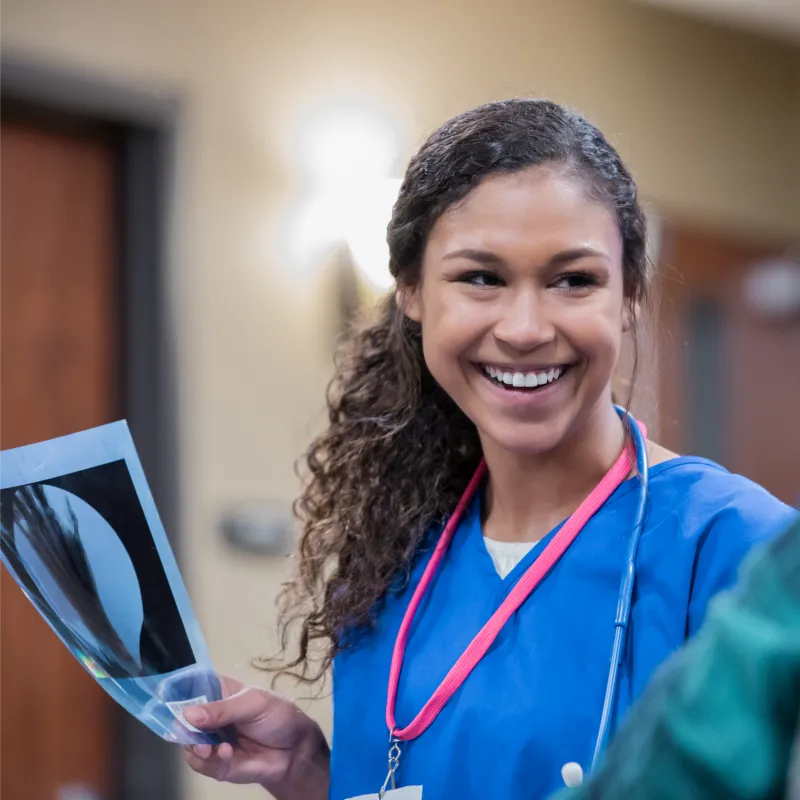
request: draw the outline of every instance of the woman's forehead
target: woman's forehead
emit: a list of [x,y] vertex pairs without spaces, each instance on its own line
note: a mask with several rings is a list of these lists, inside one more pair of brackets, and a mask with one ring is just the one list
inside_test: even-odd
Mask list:
[[442,257],[453,250],[468,249],[490,250],[521,247],[534,248],[590,246],[604,251],[611,257],[621,253],[620,233],[613,212],[605,205],[590,198],[581,180],[550,169],[535,168],[521,172],[489,176],[462,201],[446,211],[433,227],[428,242],[429,255]]

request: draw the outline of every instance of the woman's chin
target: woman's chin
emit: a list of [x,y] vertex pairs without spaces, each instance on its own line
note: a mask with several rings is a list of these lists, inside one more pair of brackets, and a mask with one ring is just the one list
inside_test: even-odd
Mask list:
[[560,432],[553,431],[552,426],[531,426],[533,430],[528,431],[518,424],[505,426],[501,429],[480,431],[484,450],[500,451],[517,458],[524,459],[539,457],[554,450],[562,439]]

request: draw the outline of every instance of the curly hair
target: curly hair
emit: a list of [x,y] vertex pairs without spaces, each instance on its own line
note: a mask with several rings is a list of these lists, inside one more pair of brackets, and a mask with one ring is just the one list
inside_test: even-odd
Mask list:
[[[300,627],[295,655],[272,669],[312,684],[324,675],[337,654],[374,623],[388,594],[405,587],[426,533],[451,513],[482,456],[476,427],[437,384],[423,360],[421,327],[406,317],[392,293],[370,319],[356,326],[342,347],[328,392],[329,428],[307,450],[304,489],[294,508],[302,525],[298,569],[279,597],[284,654],[296,622]],[[646,299],[648,268],[645,251],[646,225],[632,176],[604,135],[581,115],[547,100],[516,99],[482,105],[452,119],[431,135],[408,166],[387,231],[391,272],[398,287],[412,288],[418,284],[428,235],[441,215],[464,198],[488,175],[545,166],[577,178],[592,199],[605,204],[614,212],[623,243],[623,281],[626,300],[635,308]]]

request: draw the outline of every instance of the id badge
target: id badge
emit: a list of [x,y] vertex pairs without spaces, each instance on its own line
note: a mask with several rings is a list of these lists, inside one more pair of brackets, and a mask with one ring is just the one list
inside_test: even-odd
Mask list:
[[381,794],[376,793],[350,798],[348,800],[422,800],[422,786],[410,786],[388,790]]

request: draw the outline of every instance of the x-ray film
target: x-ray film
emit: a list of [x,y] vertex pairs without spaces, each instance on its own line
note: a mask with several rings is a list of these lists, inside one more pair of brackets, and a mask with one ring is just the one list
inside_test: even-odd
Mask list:
[[44,619],[89,673],[119,704],[163,739],[184,744],[217,743],[227,735],[202,733],[183,720],[184,707],[220,699],[220,686],[170,546],[160,520],[126,423],[117,423],[0,453],[0,536],[3,563]]

